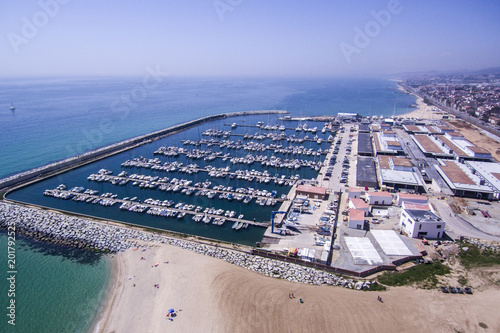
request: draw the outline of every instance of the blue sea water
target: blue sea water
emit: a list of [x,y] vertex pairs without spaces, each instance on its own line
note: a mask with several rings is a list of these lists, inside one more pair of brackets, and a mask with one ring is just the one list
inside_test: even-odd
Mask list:
[[[0,80],[0,178],[122,140],[207,115],[225,112],[270,109],[284,109],[295,115],[334,115],[340,112],[351,112],[363,115],[388,115],[405,113],[415,101],[413,97],[397,91],[395,82],[380,79],[197,79],[165,78],[154,87],[142,90],[142,78],[45,79]],[[49,332],[86,331],[95,316],[110,275],[109,263],[105,258],[82,260],[91,254],[22,240],[17,255],[20,265],[18,292],[19,298],[18,327],[14,330],[6,324],[6,320],[0,322],[0,332]],[[6,249],[6,234],[0,232],[0,248]],[[17,107],[13,113],[9,109],[11,101]],[[7,284],[3,281],[1,289],[6,292]]]

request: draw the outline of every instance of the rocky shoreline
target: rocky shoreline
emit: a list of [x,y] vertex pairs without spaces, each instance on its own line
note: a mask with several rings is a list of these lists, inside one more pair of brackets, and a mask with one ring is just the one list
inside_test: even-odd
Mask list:
[[0,202],[0,228],[5,229],[14,222],[16,227],[16,234],[42,241],[59,245],[113,253],[121,252],[131,248],[140,246],[143,242],[167,244],[224,260],[229,263],[248,269],[267,276],[301,283],[319,285],[324,284],[341,286],[352,289],[367,290],[375,282],[361,281],[343,277],[317,269],[306,267],[300,265],[262,257],[251,254],[187,240],[183,240],[133,229],[106,224],[82,218],[70,216],[61,213],[36,209],[10,203]]

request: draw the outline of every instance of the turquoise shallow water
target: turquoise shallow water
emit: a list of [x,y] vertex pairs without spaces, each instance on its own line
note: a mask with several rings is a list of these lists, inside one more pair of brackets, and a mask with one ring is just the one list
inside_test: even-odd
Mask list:
[[[130,96],[131,91],[141,82],[142,78],[49,79],[0,80],[0,178],[109,144],[203,116],[224,112],[266,109],[285,109],[296,115],[334,115],[340,112],[352,112],[364,115],[388,115],[405,113],[415,101],[413,97],[396,91],[395,83],[387,80],[371,79],[191,79],[167,78],[128,109],[112,107],[123,96]],[[18,262],[18,324],[15,330],[6,324],[7,320],[0,321],[0,332],[83,332],[88,330],[100,304],[110,277],[109,262],[104,258],[97,259],[87,253],[24,240],[18,242],[16,258]],[[0,249],[7,256],[5,233],[0,233]],[[0,291],[5,294],[8,289],[3,268]],[[87,169],[73,175],[82,177],[95,170]],[[67,185],[85,185],[77,178]],[[15,112],[9,111],[10,101],[17,107]],[[259,236],[246,235],[249,240]]]
[[91,252],[74,249],[60,247],[22,238],[17,239],[15,247],[17,271],[15,293],[16,315],[15,326],[8,324],[7,309],[10,299],[7,294],[10,286],[5,282],[7,278],[7,237],[6,232],[0,231],[0,250],[4,258],[0,275],[1,281],[1,305],[2,311],[0,323],[0,332],[88,332],[105,296],[105,287],[109,284],[111,273],[110,262],[105,257]]

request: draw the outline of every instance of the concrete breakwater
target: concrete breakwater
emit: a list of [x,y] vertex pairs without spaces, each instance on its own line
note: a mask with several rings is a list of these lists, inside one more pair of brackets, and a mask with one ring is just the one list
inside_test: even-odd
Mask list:
[[43,241],[59,245],[98,250],[116,253],[138,246],[144,242],[168,244],[213,257],[224,260],[229,263],[272,277],[302,283],[318,285],[324,284],[341,286],[352,289],[369,289],[372,283],[342,277],[328,272],[300,265],[262,257],[243,252],[206,244],[201,244],[193,241],[183,240],[129,228],[106,224],[50,211],[45,211],[8,203],[0,202],[0,228],[6,229],[9,224],[15,223],[17,234]]
[[264,114],[285,114],[289,112],[282,110],[262,110],[258,111],[249,111],[226,113],[208,116],[176,125],[170,127],[113,144],[82,154],[17,174],[11,176],[0,180],[0,190],[11,188],[30,182],[51,176],[61,172],[64,172],[76,167],[87,164],[120,152],[125,151],[150,142],[176,133],[207,122],[223,119],[231,117]]

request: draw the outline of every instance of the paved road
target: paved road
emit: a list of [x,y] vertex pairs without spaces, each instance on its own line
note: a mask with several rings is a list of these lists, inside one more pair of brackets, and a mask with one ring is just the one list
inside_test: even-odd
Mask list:
[[457,218],[451,208],[445,200],[431,200],[433,205],[436,209],[436,213],[446,222],[446,232],[456,236],[462,236],[482,239],[487,240],[500,241],[500,236],[496,236],[482,231],[477,228],[462,218],[460,217]]

